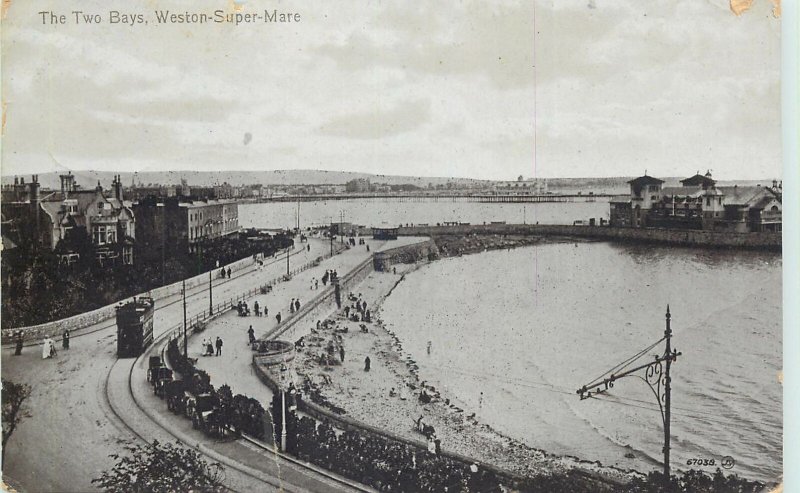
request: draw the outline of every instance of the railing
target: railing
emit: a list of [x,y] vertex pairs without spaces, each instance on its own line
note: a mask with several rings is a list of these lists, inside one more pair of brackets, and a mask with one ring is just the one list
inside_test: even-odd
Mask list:
[[[254,288],[245,291],[213,306],[210,311],[205,309],[187,318],[185,325],[187,334],[197,332],[198,327],[223,313],[227,310],[232,309],[237,306],[240,301],[244,301],[257,294],[268,292],[273,286],[290,279],[296,275],[309,269],[320,265],[322,261],[328,259],[344,250],[346,248],[337,248],[333,254],[327,253],[290,271],[288,276],[284,274]],[[179,339],[183,336],[184,324],[180,323],[167,330],[170,339]],[[286,326],[289,321],[298,317],[300,313],[305,313],[309,306],[313,306],[313,301],[291,316],[286,318]],[[323,293],[314,298],[318,298],[326,294]]]

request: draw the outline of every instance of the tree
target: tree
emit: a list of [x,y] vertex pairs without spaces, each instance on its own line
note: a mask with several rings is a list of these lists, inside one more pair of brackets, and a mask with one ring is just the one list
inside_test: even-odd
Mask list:
[[155,439],[152,444],[124,447],[130,454],[125,456],[114,454],[109,456],[117,462],[110,471],[106,471],[98,478],[92,479],[92,483],[96,484],[105,491],[112,493],[154,493],[182,491],[198,491],[219,492],[227,490],[223,485],[224,467],[218,462],[209,464],[201,458],[199,453],[194,450],[171,444],[161,444]]
[[24,401],[31,395],[31,387],[26,384],[17,384],[13,382],[2,379],[2,462],[5,466],[5,455],[7,448],[7,443],[19,423],[25,418],[31,416],[29,412],[24,407]]

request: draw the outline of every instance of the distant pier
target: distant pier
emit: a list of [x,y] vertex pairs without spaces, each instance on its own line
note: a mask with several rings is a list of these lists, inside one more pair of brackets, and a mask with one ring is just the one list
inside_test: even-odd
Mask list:
[[467,202],[490,203],[560,203],[583,202],[609,202],[614,195],[610,194],[580,194],[499,194],[477,193],[428,193],[398,192],[396,193],[352,193],[330,194],[286,195],[259,198],[254,200],[259,203],[278,202],[297,202],[343,200],[374,200],[406,202]]

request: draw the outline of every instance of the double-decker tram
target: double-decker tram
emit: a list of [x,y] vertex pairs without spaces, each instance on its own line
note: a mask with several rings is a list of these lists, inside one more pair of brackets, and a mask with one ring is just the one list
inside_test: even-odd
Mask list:
[[117,337],[117,357],[137,357],[153,342],[153,330],[154,300],[149,297],[140,297],[116,307]]

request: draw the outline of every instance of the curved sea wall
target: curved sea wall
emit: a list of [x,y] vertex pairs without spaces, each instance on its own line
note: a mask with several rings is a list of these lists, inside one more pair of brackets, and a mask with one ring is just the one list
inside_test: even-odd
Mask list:
[[782,247],[782,236],[780,232],[735,233],[731,232],[692,230],[681,230],[658,228],[624,228],[604,226],[495,224],[479,225],[429,226],[400,227],[398,234],[406,236],[459,235],[482,234],[561,236],[615,241],[664,244],[679,246],[725,248],[754,249],[780,251]]
[[[439,252],[437,245],[431,238],[427,240],[417,243],[395,247],[376,252],[373,256],[374,269],[377,271],[386,271],[391,265],[401,263],[412,263],[420,260],[427,259],[432,255],[438,256]],[[411,235],[415,237],[420,235]]]

